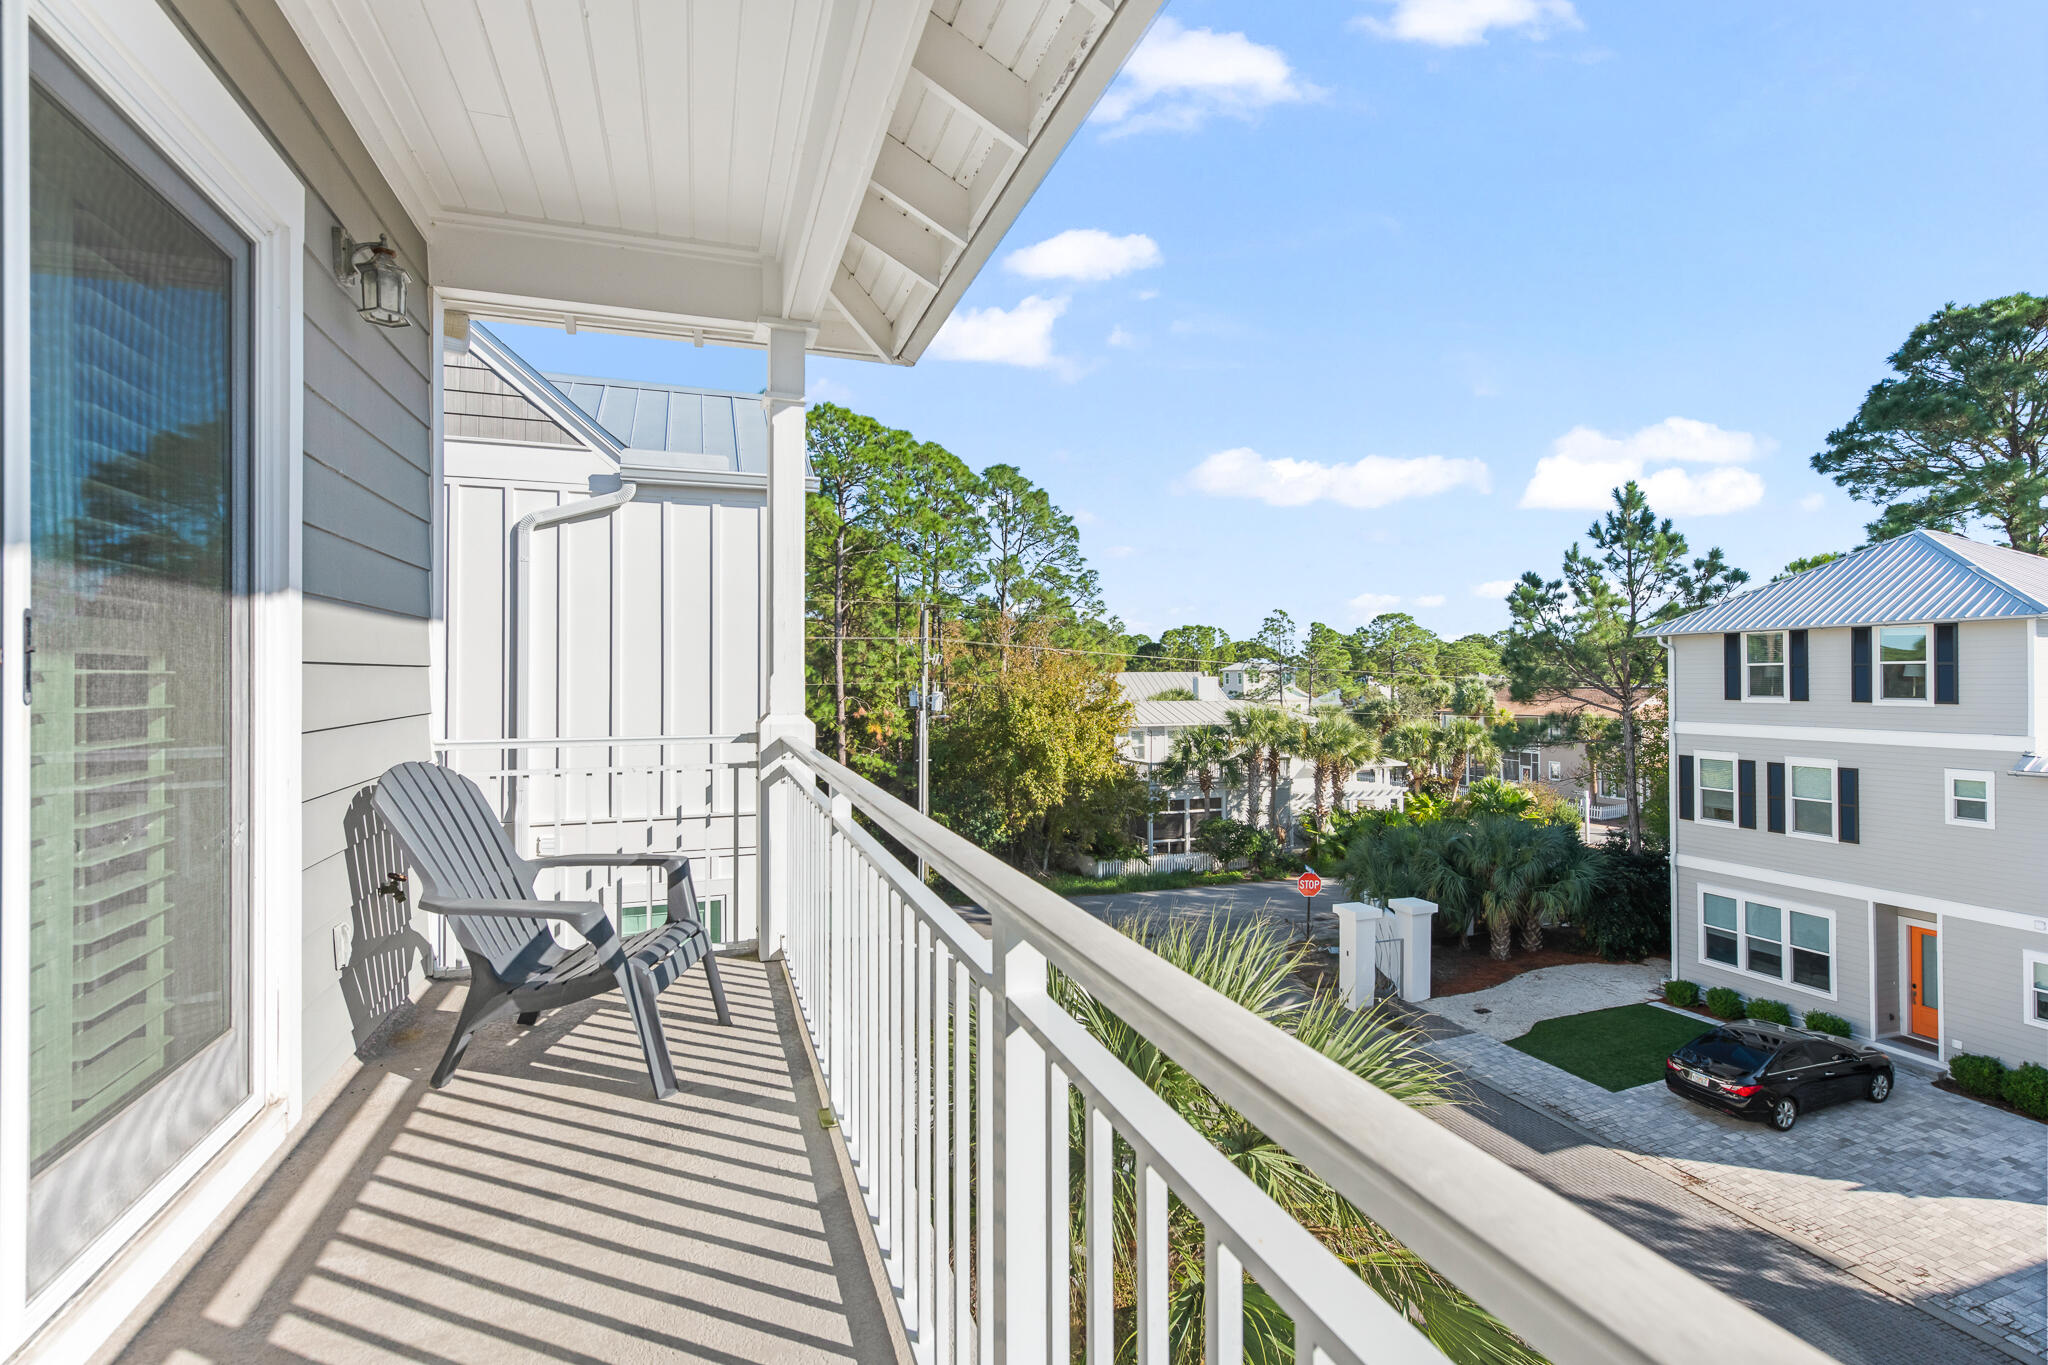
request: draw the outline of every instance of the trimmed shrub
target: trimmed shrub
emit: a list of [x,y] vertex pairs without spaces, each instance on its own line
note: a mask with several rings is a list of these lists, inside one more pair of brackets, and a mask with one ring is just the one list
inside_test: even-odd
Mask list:
[[1807,1029],[1846,1038],[1850,1036],[1852,1031],[1849,1022],[1842,1017],[1823,1011],[1809,1011],[1804,1015],[1803,1026]]
[[1781,1002],[1761,998],[1749,1000],[1746,1007],[1746,1017],[1753,1020],[1788,1026],[1791,1024],[1791,1012],[1788,1006]]
[[1978,1097],[1995,1099],[2002,1098],[2007,1069],[2000,1060],[1989,1056],[1962,1054],[1951,1058],[1949,1062],[1950,1075],[1955,1084],[1966,1093]]
[[2016,1069],[2008,1071],[2003,1078],[2002,1094],[2005,1101],[2025,1114],[2048,1121],[2048,1069],[2036,1063],[2029,1062]]
[[1721,1019],[1730,1020],[1742,1018],[1744,1013],[1742,999],[1736,990],[1725,987],[1713,987],[1706,992],[1705,999],[1710,1012]]
[[1667,1003],[1683,1008],[1689,1008],[1698,1002],[1700,993],[1699,986],[1695,983],[1681,979],[1676,979],[1663,982],[1663,994]]
[[1670,952],[1669,864],[1665,855],[1646,850],[1631,855],[1621,839],[1612,838],[1594,849],[1594,868],[1598,881],[1597,889],[1574,920],[1588,946],[1608,961],[1634,960]]

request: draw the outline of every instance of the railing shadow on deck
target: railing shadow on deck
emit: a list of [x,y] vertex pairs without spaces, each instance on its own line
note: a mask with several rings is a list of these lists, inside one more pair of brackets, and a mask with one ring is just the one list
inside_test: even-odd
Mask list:
[[677,1360],[706,1362],[896,1360],[900,1338],[877,1286],[836,1149],[817,1121],[820,1102],[778,969],[736,958],[725,969],[735,1029],[716,1027],[701,973],[662,995],[663,1022],[678,1064],[680,1093],[665,1104],[652,1100],[630,1020],[614,1000],[562,1010],[527,1030],[506,1022],[481,1031],[464,1067],[441,1092],[426,1087],[462,986],[437,982],[116,1358],[124,1361],[409,1360],[440,1362]]

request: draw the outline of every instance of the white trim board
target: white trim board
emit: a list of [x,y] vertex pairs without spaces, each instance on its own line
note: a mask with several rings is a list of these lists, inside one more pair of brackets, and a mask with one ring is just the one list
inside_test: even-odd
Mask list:
[[2031,751],[2033,741],[2030,736],[1956,732],[1950,733],[1863,728],[1774,725],[1695,721],[1674,723],[1669,732],[1710,738],[1736,738],[1942,749],[1980,749],[2018,754]]
[[1974,922],[1986,923],[2027,932],[2048,933],[2048,919],[2024,913],[1951,901],[1919,894],[1784,872],[1774,869],[1682,854],[1673,857],[1673,866],[1704,874],[1746,878],[1770,885],[1888,904]]

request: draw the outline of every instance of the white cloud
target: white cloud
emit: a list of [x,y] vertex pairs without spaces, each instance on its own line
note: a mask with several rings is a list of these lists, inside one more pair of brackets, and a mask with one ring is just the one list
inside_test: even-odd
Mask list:
[[1118,237],[1096,228],[1066,230],[1038,243],[1010,252],[1003,265],[1009,271],[1035,280],[1061,279],[1088,282],[1108,280],[1138,270],[1161,265],[1163,258],[1155,241],[1147,235],[1134,233]]
[[1287,458],[1269,458],[1252,449],[1240,447],[1211,454],[1189,474],[1189,483],[1198,491],[1215,496],[1254,498],[1273,506],[1295,507],[1325,499],[1356,509],[1377,509],[1408,498],[1439,493],[1462,486],[1484,492],[1490,489],[1489,471],[1483,461],[1430,456],[1403,458],[1369,455],[1351,463],[1330,464]]
[[1093,117],[1114,136],[1155,129],[1192,130],[1217,113],[1246,119],[1268,106],[1312,99],[1322,92],[1298,78],[1280,49],[1252,42],[1243,32],[1219,33],[1207,28],[1188,29],[1172,18],[1159,18],[1131,56],[1115,83],[1097,105]]
[[1446,600],[1445,596],[1440,594],[1429,595],[1416,597],[1414,601],[1415,605],[1426,608],[1432,608],[1442,606]]
[[1401,598],[1397,595],[1372,593],[1368,592],[1354,597],[1347,604],[1352,612],[1354,620],[1362,623],[1399,605]]
[[1135,548],[1128,545],[1118,545],[1109,547],[1102,552],[1106,558],[1117,559],[1132,557],[1136,553]]
[[1802,511],[1813,512],[1820,510],[1826,502],[1824,493],[1817,492],[1808,495],[1800,499],[1798,505]]
[[1137,345],[1137,338],[1119,324],[1113,327],[1106,339],[1107,344],[1114,347],[1130,348]]
[[828,377],[814,376],[809,379],[807,386],[807,397],[815,401],[829,402],[844,405],[852,403],[855,397],[852,389]]
[[1505,599],[1516,585],[1516,580],[1491,580],[1473,585],[1472,594],[1476,597],[1498,601]]
[[1540,40],[1557,31],[1583,28],[1571,0],[1374,0],[1392,5],[1388,16],[1362,15],[1353,21],[1355,26],[1383,37],[1441,47],[1457,47],[1484,43],[1489,30],[1498,29]]
[[1077,525],[1093,525],[1100,519],[1095,514],[1085,508],[1075,508],[1071,514],[1072,518]]
[[[1586,426],[1577,426],[1552,442],[1552,453],[1539,460],[1520,501],[1520,507],[1596,510],[1609,506],[1612,490],[1632,479],[1639,482],[1656,513],[1675,516],[1710,515],[1745,509],[1761,501],[1765,487],[1760,477],[1741,466],[1769,449],[1771,443],[1750,433],[1726,430],[1695,419],[1673,417],[1625,436],[1610,436]],[[1682,466],[1689,464],[1714,466],[1697,473]]]
[[1160,290],[1153,288],[1149,288],[1136,291],[1134,297],[1139,301],[1150,301],[1159,297]]
[[930,352],[936,358],[1008,364],[1037,368],[1056,366],[1063,362],[1053,351],[1053,325],[1069,306],[1066,298],[1047,298],[1031,295],[1009,310],[994,306],[959,311],[952,315],[932,340]]

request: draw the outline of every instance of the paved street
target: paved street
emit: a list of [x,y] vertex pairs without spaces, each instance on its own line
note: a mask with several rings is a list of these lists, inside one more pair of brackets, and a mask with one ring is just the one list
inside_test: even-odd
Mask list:
[[1473,1078],[1582,1128],[1617,1148],[1663,1159],[1720,1197],[1816,1243],[1889,1284],[1906,1298],[1927,1301],[2002,1334],[2035,1354],[2048,1354],[2048,1136],[2038,1124],[1933,1088],[1926,1077],[1901,1070],[1894,1096],[1880,1107],[1857,1101],[1810,1114],[1789,1134],[1712,1113],[1672,1096],[1658,1083],[1615,1094],[1572,1076],[1490,1038],[1468,1033],[1436,1040],[1432,1049]]
[[1607,1148],[1592,1144],[1568,1127],[1467,1078],[1474,1098],[1466,1106],[1429,1111],[1442,1126],[1584,1207],[1597,1216],[1850,1365],[2013,1365],[2012,1356],[1881,1294],[1848,1273],[1698,1197]]

